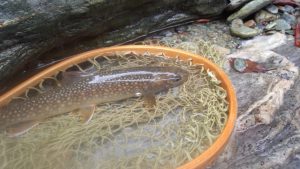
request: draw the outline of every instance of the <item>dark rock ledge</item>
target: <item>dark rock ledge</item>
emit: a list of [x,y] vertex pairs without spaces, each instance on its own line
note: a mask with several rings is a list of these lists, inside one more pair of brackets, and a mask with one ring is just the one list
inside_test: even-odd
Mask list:
[[[208,17],[215,16],[221,13],[226,6],[226,0],[217,0],[213,1],[207,0],[73,0],[38,0],[2,0],[0,3],[0,85],[5,80],[23,69],[25,65],[43,56],[51,50],[73,42],[73,46],[79,45],[78,50],[70,52],[63,52],[62,57],[94,48],[99,47],[112,45],[132,39],[169,26],[200,17]],[[88,38],[96,38],[97,40],[86,42],[82,41]]]

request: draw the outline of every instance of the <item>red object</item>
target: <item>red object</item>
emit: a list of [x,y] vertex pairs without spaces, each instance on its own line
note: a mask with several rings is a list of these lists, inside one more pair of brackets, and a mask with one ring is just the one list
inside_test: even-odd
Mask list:
[[210,21],[210,19],[200,19],[196,20],[196,23],[206,23]]
[[229,61],[230,64],[233,69],[238,72],[243,73],[253,73],[251,72],[260,73],[266,73],[264,72],[268,71],[265,67],[265,66],[259,63],[254,62],[248,59],[236,58],[230,58]]
[[293,0],[273,0],[273,4],[278,5],[287,5],[296,6],[300,6],[300,4],[296,2]]
[[300,47],[300,23],[298,22],[295,29],[295,46]]

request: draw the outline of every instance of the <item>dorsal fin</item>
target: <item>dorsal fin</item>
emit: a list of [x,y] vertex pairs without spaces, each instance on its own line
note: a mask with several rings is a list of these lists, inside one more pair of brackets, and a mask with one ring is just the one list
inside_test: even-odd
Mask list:
[[79,80],[83,78],[95,75],[95,72],[96,74],[98,70],[97,69],[92,67],[93,68],[90,68],[86,70],[84,71],[86,72],[81,71],[77,70],[79,71],[65,71],[61,73],[62,77],[61,82],[63,84],[69,84]]

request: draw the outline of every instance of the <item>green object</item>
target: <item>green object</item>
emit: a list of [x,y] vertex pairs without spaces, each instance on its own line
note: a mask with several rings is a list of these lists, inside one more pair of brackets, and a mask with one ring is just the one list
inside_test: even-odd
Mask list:
[[245,5],[238,11],[230,15],[227,19],[228,22],[230,22],[234,20],[235,19],[240,18],[238,19],[243,19],[252,14],[258,11],[272,2],[272,0],[254,0],[252,1],[251,1]]
[[234,69],[238,71],[239,72],[244,72],[247,67],[247,64],[245,60],[240,58],[236,58],[234,61]]

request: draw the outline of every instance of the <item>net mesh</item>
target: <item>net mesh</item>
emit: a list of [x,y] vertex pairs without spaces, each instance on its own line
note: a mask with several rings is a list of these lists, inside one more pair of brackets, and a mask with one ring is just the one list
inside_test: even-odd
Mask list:
[[[189,61],[183,61],[162,56],[153,56],[148,53],[141,55],[130,53],[113,53],[93,58],[86,62],[72,67],[81,71],[98,71],[110,69],[118,69],[139,66],[179,66],[190,72],[189,80],[181,86],[157,95],[157,105],[152,108],[146,108],[140,98],[132,98],[123,101],[98,105],[92,120],[87,124],[80,124],[77,116],[68,114],[48,119],[19,138],[7,138],[3,132],[0,136],[0,168],[30,169],[56,169],[71,168],[75,169],[90,168],[98,169],[113,168],[175,168],[191,160],[200,154],[210,146],[218,136],[226,123],[227,118],[228,106],[226,99],[226,92],[220,85],[213,73],[199,65],[194,65]],[[60,85],[58,76],[47,78],[33,89],[29,89],[21,98],[28,99],[36,94],[56,85]],[[55,81],[48,86],[47,79]]]

